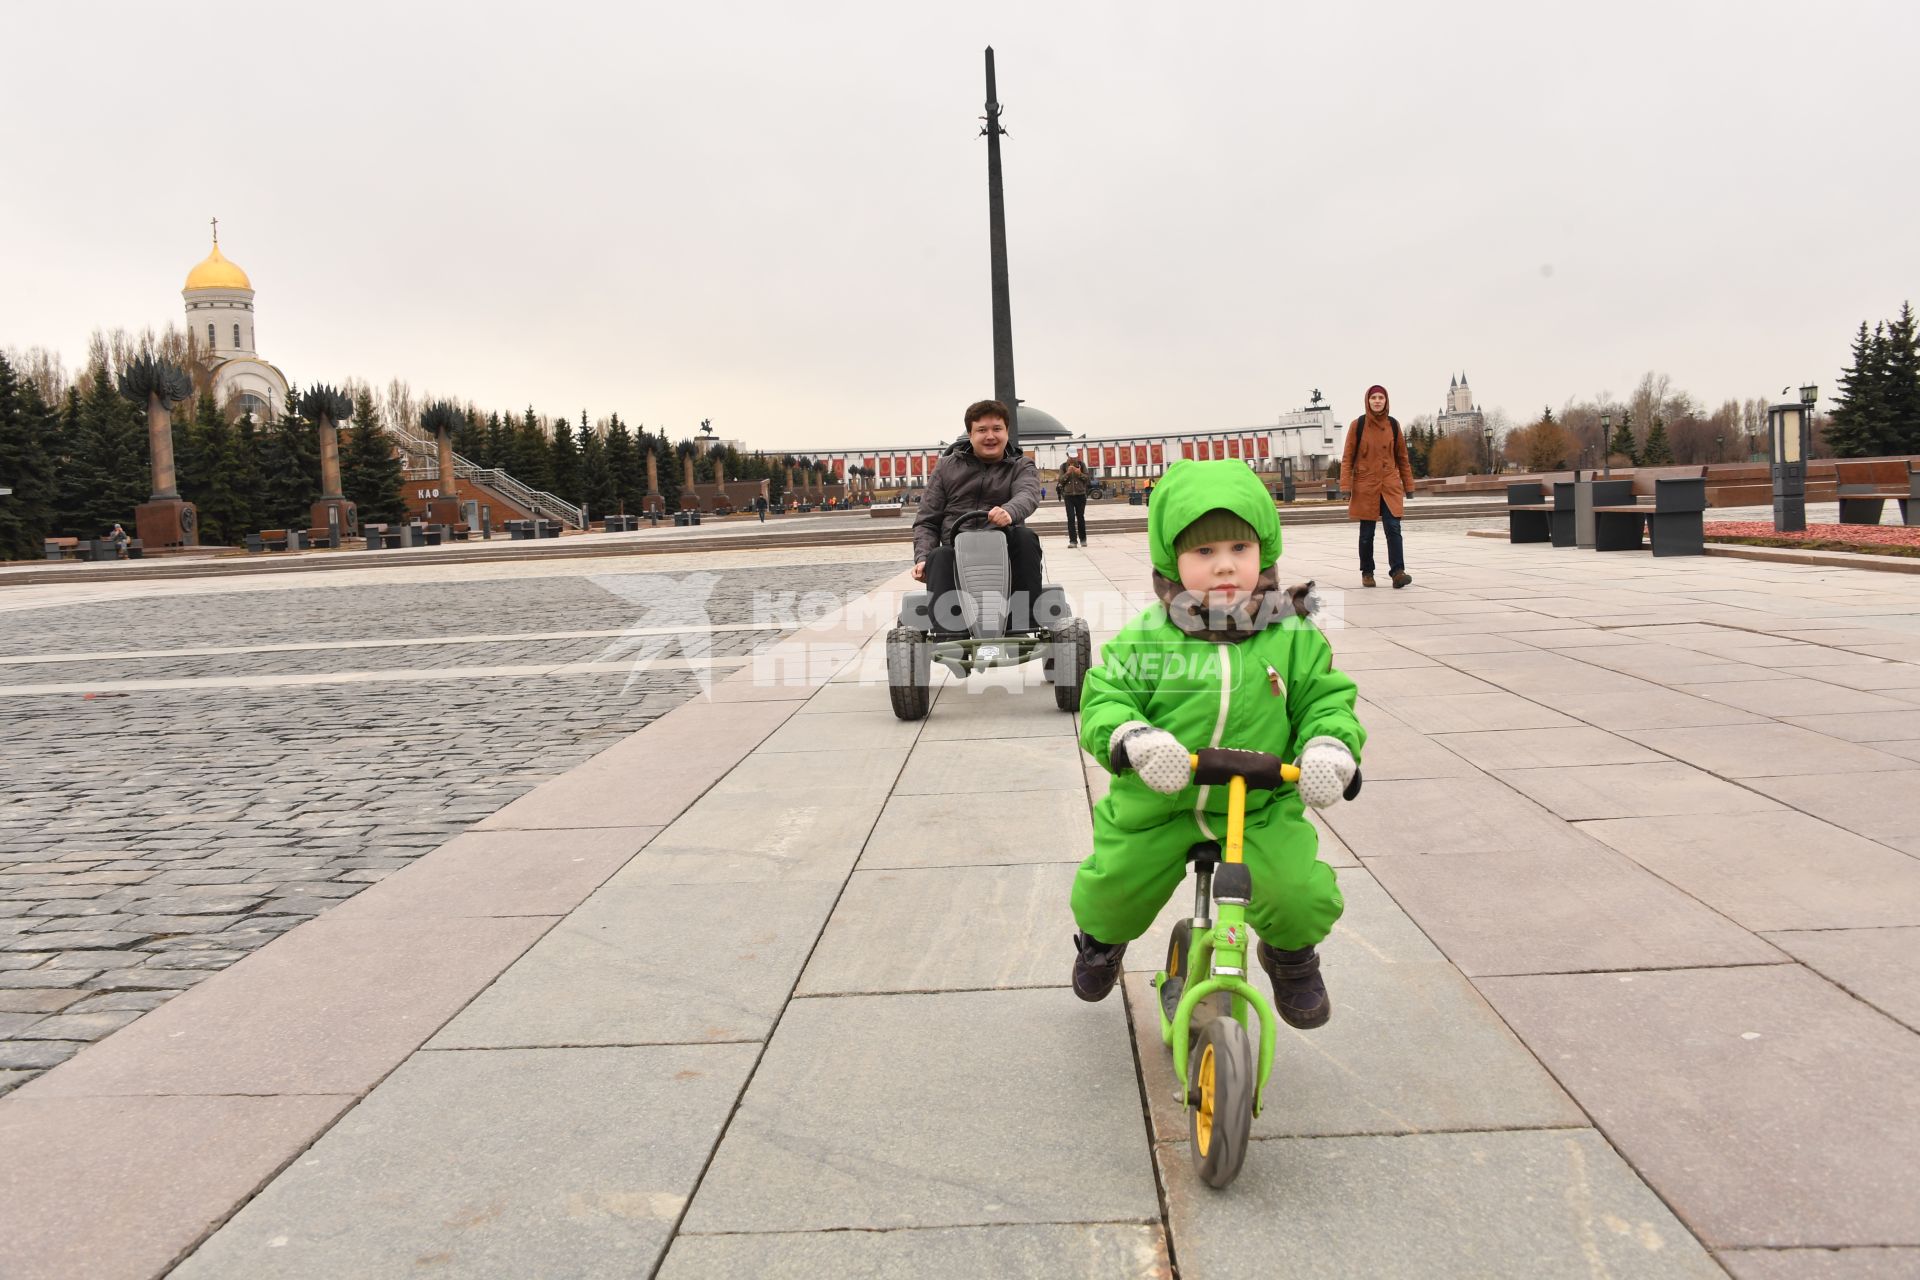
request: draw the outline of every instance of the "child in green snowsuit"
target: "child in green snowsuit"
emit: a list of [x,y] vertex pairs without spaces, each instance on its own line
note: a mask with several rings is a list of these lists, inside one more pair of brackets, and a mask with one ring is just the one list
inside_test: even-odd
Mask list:
[[[1192,785],[1189,753],[1208,747],[1251,749],[1299,760],[1303,777],[1294,787],[1247,792],[1243,855],[1255,886],[1247,917],[1262,939],[1257,956],[1274,984],[1277,1009],[1296,1028],[1322,1026],[1331,1013],[1315,949],[1344,909],[1333,869],[1317,858],[1318,837],[1302,806],[1332,804],[1352,779],[1366,735],[1355,715],[1355,684],[1332,666],[1332,649],[1319,628],[1276,582],[1281,530],[1272,498],[1243,461],[1176,462],[1155,489],[1148,532],[1157,604],[1139,615],[1109,644],[1083,684],[1081,744],[1116,775],[1094,814],[1094,847],[1077,872],[1071,902],[1078,926],[1073,986],[1082,1000],[1103,1000],[1117,979],[1126,943],[1144,934],[1186,875],[1185,852],[1196,842],[1226,838],[1226,788]],[[1114,769],[1113,752],[1124,742],[1125,769]]]

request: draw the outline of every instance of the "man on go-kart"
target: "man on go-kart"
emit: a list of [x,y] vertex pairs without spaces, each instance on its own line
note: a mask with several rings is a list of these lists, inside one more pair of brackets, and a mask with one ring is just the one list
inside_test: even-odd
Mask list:
[[928,483],[914,526],[914,579],[925,583],[932,598],[932,616],[940,630],[965,630],[953,598],[956,585],[951,537],[957,522],[970,512],[986,511],[989,522],[1007,537],[1012,602],[1016,616],[1023,615],[1040,594],[1042,565],[1039,538],[1023,524],[1039,505],[1041,490],[1035,463],[1017,447],[1009,447],[1008,409],[997,400],[984,400],[970,405],[964,415],[968,438],[952,446],[941,458]]

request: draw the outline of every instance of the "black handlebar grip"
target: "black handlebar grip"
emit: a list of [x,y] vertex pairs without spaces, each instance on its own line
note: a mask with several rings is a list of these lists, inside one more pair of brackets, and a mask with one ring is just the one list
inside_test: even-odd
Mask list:
[[1207,748],[1197,752],[1198,762],[1194,775],[1195,782],[1204,785],[1225,785],[1234,775],[1244,778],[1249,789],[1275,790],[1283,785],[1281,773],[1282,762],[1279,757],[1266,752],[1220,748]]
[[1350,801],[1354,800],[1362,789],[1362,775],[1357,766],[1354,775],[1343,791],[1343,799]]

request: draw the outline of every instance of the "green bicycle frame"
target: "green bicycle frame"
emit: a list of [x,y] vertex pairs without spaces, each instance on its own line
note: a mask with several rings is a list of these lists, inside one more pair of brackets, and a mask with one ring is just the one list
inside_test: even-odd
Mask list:
[[[1209,929],[1196,920],[1187,965],[1188,984],[1171,1019],[1166,1013],[1164,1003],[1156,999],[1163,1041],[1171,1047],[1184,1106],[1192,1106],[1188,1074],[1188,1034],[1194,1011],[1203,1000],[1220,991],[1231,993],[1231,1016],[1245,1028],[1250,1007],[1260,1015],[1259,1047],[1252,1113],[1258,1116],[1277,1047],[1277,1015],[1270,1001],[1247,981],[1247,962],[1251,941],[1243,903],[1228,901],[1214,905],[1215,919]],[[1242,862],[1246,782],[1236,775],[1228,781],[1228,824],[1222,863]],[[1168,975],[1163,971],[1154,978],[1156,993]],[[1199,982],[1192,980],[1199,974],[1209,975]]]

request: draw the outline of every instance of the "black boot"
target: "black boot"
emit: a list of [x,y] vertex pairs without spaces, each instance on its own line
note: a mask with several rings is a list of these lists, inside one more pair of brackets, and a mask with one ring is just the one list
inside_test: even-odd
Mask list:
[[1312,1029],[1323,1025],[1329,1020],[1331,1011],[1330,999],[1320,972],[1320,960],[1313,946],[1292,952],[1275,950],[1262,941],[1257,948],[1258,960],[1272,982],[1277,1010],[1289,1025],[1298,1029]]
[[1084,933],[1075,933],[1074,938],[1077,955],[1072,974],[1073,993],[1086,1002],[1099,1002],[1109,994],[1121,974],[1121,963],[1127,943],[1111,944],[1100,943]]

